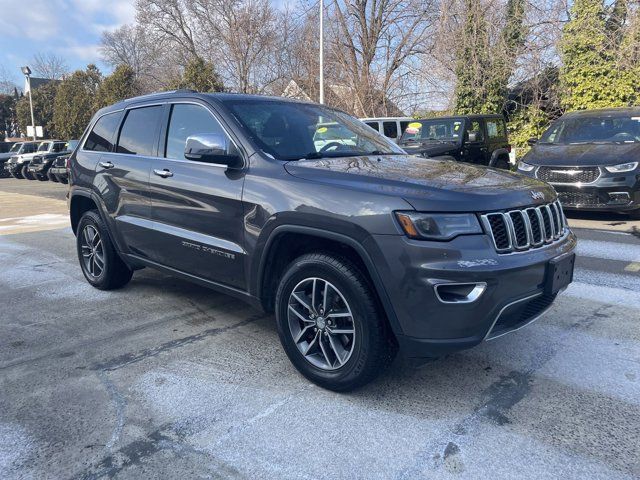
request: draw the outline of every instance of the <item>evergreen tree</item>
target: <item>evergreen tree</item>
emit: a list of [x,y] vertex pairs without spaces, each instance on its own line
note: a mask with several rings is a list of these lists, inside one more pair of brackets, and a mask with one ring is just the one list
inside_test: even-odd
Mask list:
[[140,93],[139,87],[135,77],[135,73],[131,67],[127,65],[119,65],[112,74],[105,78],[98,89],[95,101],[95,108],[96,110],[128,98],[134,97]]
[[206,61],[198,56],[194,56],[187,64],[181,77],[172,82],[171,88],[176,89],[192,89],[201,92],[220,92],[224,90],[224,86],[222,81],[219,77],[215,70],[213,63]]
[[[637,98],[639,78],[633,69],[622,67],[617,60],[619,52],[615,42],[612,43],[609,34],[616,22],[608,21],[603,0],[575,0],[571,9],[571,17],[565,26],[560,44],[560,51],[563,64],[560,77],[562,88],[562,105],[565,110],[574,110],[625,106],[634,103]],[[609,22],[609,31],[606,27]]]
[[30,94],[22,96],[18,101],[16,105],[16,113],[19,129],[26,134],[28,125],[32,123],[29,99],[29,95],[32,95],[34,118],[36,126],[42,126],[45,138],[49,138],[56,137],[59,133],[55,127],[54,118],[54,103],[57,96],[58,83],[53,81],[31,90]]
[[87,66],[86,70],[78,70],[61,82],[58,88],[58,93],[55,99],[54,112],[54,122],[57,133],[62,139],[76,139],[80,137],[90,120],[95,110],[95,101],[97,92],[102,81],[102,74],[94,64]]

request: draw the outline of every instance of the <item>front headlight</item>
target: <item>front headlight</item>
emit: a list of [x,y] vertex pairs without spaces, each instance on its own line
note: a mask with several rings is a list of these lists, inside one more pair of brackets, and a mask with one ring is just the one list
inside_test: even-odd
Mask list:
[[518,170],[528,172],[532,171],[535,167],[536,166],[532,165],[526,163],[522,161],[519,161],[517,166]]
[[404,233],[410,238],[416,239],[437,240],[449,240],[459,235],[468,234],[478,234],[482,233],[482,229],[475,214],[446,214],[442,213],[434,214],[415,212],[395,212],[396,217]]
[[638,162],[628,162],[630,163],[618,164],[620,165],[606,166],[604,167],[606,170],[612,173],[618,173],[629,172],[635,170],[638,166]]

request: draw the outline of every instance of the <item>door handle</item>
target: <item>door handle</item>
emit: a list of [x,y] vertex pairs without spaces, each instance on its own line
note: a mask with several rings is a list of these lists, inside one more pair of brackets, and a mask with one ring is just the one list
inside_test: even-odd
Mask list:
[[102,161],[98,163],[102,168],[107,169],[109,169],[114,167],[114,165],[112,162],[108,161],[104,162]]
[[155,175],[165,178],[171,177],[174,175],[173,174],[170,170],[166,169],[161,169],[163,170],[158,169],[154,169],[153,171]]

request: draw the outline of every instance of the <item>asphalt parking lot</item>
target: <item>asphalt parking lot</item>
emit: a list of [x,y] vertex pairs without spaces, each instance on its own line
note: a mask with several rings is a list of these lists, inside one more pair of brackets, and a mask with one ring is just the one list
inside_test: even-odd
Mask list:
[[137,272],[128,287],[115,292],[100,292],[87,285],[77,264],[74,240],[66,218],[65,185],[0,178],[0,479],[133,478],[364,478],[368,479],[459,478],[568,478],[623,479],[640,477],[640,226],[621,215],[572,215],[570,220],[580,240],[575,281],[546,315],[528,328],[415,369],[397,362],[374,383],[352,394],[335,394],[312,385],[296,372],[281,349],[272,318],[236,300],[148,269]]

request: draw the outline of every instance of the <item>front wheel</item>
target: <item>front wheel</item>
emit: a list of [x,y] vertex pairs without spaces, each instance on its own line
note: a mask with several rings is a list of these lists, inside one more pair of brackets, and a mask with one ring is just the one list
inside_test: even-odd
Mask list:
[[348,391],[363,385],[375,378],[393,358],[395,350],[385,317],[368,282],[359,269],[346,259],[329,254],[315,253],[301,256],[288,267],[280,282],[276,296],[276,317],[279,336],[284,349],[294,366],[308,379],[325,388],[336,391]]
[[29,180],[33,180],[35,179],[32,173],[28,171],[28,165],[27,167],[26,165],[22,167],[21,173],[22,177]]
[[47,177],[50,181],[55,182],[57,183],[58,181],[57,177],[52,173],[49,170],[47,173]]
[[81,217],[77,229],[77,252],[83,274],[88,282],[96,288],[103,290],[110,290],[120,288],[129,282],[133,273],[121,259],[112,244],[105,225],[97,211],[89,210]]

